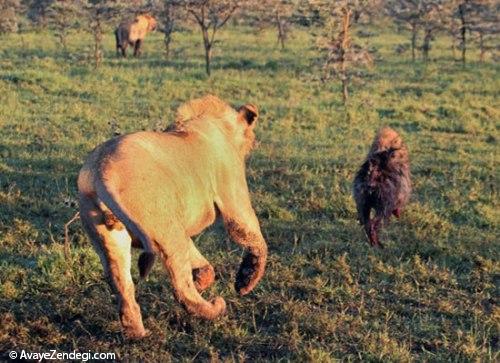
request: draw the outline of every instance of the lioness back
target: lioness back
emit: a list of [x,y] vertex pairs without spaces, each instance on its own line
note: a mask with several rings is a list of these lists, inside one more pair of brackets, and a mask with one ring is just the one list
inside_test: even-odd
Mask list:
[[[208,167],[211,163],[210,154],[204,145],[204,152],[195,149],[202,147],[202,143],[191,143],[189,137],[181,137],[167,133],[145,132],[140,132],[118,138],[107,150],[103,152],[99,160],[101,173],[100,177],[104,185],[110,184],[119,195],[120,200],[141,215],[139,219],[145,219],[152,215],[157,215],[159,209],[177,209],[176,215],[181,223],[190,225],[190,220],[200,218],[194,211],[198,211],[202,214],[208,209],[213,208],[213,191],[212,182],[214,181],[213,168]],[[193,154],[198,155],[195,159],[191,158]],[[134,208],[139,204],[141,208]]]

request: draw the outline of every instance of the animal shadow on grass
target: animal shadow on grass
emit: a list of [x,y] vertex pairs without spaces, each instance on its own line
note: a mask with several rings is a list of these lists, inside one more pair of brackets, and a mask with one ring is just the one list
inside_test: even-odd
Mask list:
[[[303,71],[303,67],[292,60],[286,58],[280,59],[270,60],[266,62],[259,62],[258,60],[222,57],[214,56],[211,61],[211,71],[218,71],[233,70],[246,71],[253,70],[261,72],[274,72],[281,69],[290,72],[299,73]],[[185,71],[190,70],[204,73],[205,65],[201,59],[197,60],[188,60],[183,56],[174,56],[167,60],[159,58],[149,58],[145,57],[136,59],[111,59],[108,64],[111,67],[128,68],[132,69],[149,68],[153,69],[158,68],[171,67],[177,71]]]
[[[61,227],[59,232],[62,232],[62,226],[76,211],[76,206],[73,200],[76,198],[76,174],[80,165],[61,157],[33,158],[33,159],[17,157],[13,155],[8,155],[2,159],[8,170],[0,173],[0,190],[8,196],[8,201],[1,207],[3,210],[0,217],[0,221],[7,229],[12,228],[16,219],[28,220],[38,231],[45,231],[50,223],[55,226]],[[5,146],[0,144],[0,149],[9,149]],[[66,201],[63,196],[70,198]]]

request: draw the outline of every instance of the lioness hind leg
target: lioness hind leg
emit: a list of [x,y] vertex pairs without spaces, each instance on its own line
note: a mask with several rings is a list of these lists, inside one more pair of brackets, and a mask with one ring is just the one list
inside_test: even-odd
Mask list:
[[213,267],[199,251],[190,239],[190,259],[192,270],[193,279],[195,284],[196,289],[201,292],[209,287],[214,283],[215,279],[215,272]]
[[120,222],[110,225],[109,220],[109,212],[103,213],[100,209],[96,207],[92,200],[84,196],[80,197],[81,215],[82,224],[89,236],[95,249],[99,256],[103,267],[105,276],[113,291],[117,294],[119,307],[120,317],[125,337],[134,339],[141,338],[147,335],[143,325],[140,309],[135,298],[135,291],[131,273],[131,238],[127,231]]
[[210,302],[204,299],[200,294],[193,279],[193,274],[191,254],[192,252],[191,246],[192,242],[190,238],[181,237],[175,245],[159,242],[158,245],[161,251],[160,256],[171,277],[177,299],[191,313],[197,316],[207,319],[214,319],[224,313],[226,305],[224,300],[220,297],[217,297]]

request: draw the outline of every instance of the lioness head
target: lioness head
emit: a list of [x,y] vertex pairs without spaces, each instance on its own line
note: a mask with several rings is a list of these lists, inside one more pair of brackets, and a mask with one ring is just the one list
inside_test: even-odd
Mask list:
[[247,156],[254,146],[255,144],[255,137],[254,128],[259,115],[257,106],[253,104],[247,104],[239,107],[237,118],[239,125],[242,129],[243,138],[241,140],[241,145],[240,147],[244,156]]
[[255,142],[255,137],[254,130],[259,113],[257,106],[250,104],[246,104],[240,107],[237,111],[216,96],[208,95],[202,98],[192,100],[180,106],[177,111],[176,122],[176,128],[183,130],[187,130],[191,129],[191,121],[198,119],[202,119],[206,122],[211,122],[219,127],[224,132],[243,158],[247,156],[254,146]]

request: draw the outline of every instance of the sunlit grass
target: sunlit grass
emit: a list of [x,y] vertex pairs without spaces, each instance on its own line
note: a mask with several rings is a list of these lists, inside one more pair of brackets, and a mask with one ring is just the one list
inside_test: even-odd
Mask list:
[[[67,52],[63,51],[48,33],[3,36],[0,51],[0,352],[16,348],[36,351],[46,349],[117,352],[121,360],[219,359],[238,360],[289,359],[297,361],[327,361],[337,358],[378,361],[447,361],[496,360],[498,351],[499,201],[498,190],[500,110],[497,95],[499,87],[498,65],[473,61],[465,67],[452,61],[448,38],[439,38],[431,52],[432,63],[411,63],[409,54],[395,55],[394,45],[408,41],[406,36],[375,27],[376,37],[368,39],[381,56],[364,80],[353,83],[348,108],[341,106],[340,84],[320,82],[314,42],[307,30],[296,31],[286,50],[279,50],[273,32],[254,34],[248,29],[232,28],[224,30],[215,49],[212,78],[205,76],[199,33],[176,33],[172,59],[164,60],[160,33],[147,38],[143,59],[116,59],[111,33],[105,37],[105,62],[97,71],[88,62],[90,38],[86,33],[72,33]],[[196,243],[216,268],[219,280],[207,295],[222,294],[228,303],[228,314],[216,322],[207,322],[188,316],[173,298],[169,280],[159,263],[147,282],[139,284],[137,296],[151,337],[138,343],[123,342],[115,307],[103,278],[98,259],[78,222],[71,227],[72,253],[68,262],[63,253],[63,225],[76,211],[68,202],[75,198],[76,176],[85,154],[116,131],[108,124],[113,121],[121,132],[161,128],[170,123],[180,102],[211,92],[236,105],[252,101],[262,111],[257,131],[260,145],[248,162],[248,177],[254,205],[270,248],[269,266],[264,280],[249,297],[239,298],[232,287],[241,252],[217,225],[196,238]],[[413,200],[400,221],[394,221],[383,234],[386,250],[370,249],[356,220],[350,185],[378,126],[389,125],[399,130],[410,148],[414,186]]]

